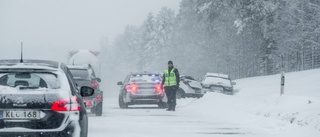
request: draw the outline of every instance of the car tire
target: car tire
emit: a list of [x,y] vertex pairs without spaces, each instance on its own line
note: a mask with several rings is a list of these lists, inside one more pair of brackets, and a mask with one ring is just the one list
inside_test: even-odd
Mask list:
[[101,101],[100,104],[99,102],[95,108],[95,115],[97,116],[101,116],[103,112],[103,106]]
[[119,102],[119,107],[123,109],[126,108],[128,108],[128,104],[124,102],[122,95],[121,97],[120,95],[118,100]]
[[176,94],[176,99],[186,98],[185,97],[185,91],[184,93],[183,89],[179,88]]

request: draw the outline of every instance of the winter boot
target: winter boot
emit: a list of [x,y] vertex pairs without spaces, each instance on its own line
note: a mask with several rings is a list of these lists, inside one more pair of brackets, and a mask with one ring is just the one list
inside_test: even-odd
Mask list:
[[172,105],[170,104],[168,104],[168,109],[165,110],[167,111],[172,111]]

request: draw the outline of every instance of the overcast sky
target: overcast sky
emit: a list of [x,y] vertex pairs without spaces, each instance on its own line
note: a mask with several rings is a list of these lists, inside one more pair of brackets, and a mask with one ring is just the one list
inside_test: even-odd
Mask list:
[[107,36],[111,43],[117,35],[122,33],[126,25],[141,25],[149,12],[157,13],[161,8],[165,6],[173,9],[177,12],[179,8],[180,0],[0,0],[0,59],[16,58],[20,53],[16,50],[20,51],[20,42],[24,42],[25,54],[26,58],[58,59],[64,61],[67,57],[67,51],[79,49],[98,49],[100,39]]

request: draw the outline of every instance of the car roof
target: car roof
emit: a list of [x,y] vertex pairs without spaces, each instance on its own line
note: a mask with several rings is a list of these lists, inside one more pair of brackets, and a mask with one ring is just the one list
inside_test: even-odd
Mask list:
[[218,73],[214,73],[208,72],[207,74],[206,72],[206,77],[210,76],[209,77],[211,76],[212,77],[219,77],[224,78],[228,78],[230,77],[226,74]]
[[68,65],[66,66],[70,69],[88,69],[91,68],[85,65]]
[[46,60],[23,60],[23,62],[20,62],[20,60],[13,59],[11,60],[0,60],[0,69],[13,69],[17,68],[34,69],[39,69],[54,70],[58,70],[60,68],[61,62]]
[[130,74],[133,75],[147,75],[151,74],[152,76],[152,74],[156,75],[160,75],[160,73],[158,72],[148,72],[144,71],[146,72],[134,72]]

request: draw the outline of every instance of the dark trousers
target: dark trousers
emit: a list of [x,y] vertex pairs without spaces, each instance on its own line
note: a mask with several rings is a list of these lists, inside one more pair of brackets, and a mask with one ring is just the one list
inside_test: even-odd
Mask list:
[[167,96],[168,100],[167,104],[168,104],[169,109],[175,109],[176,105],[176,93],[177,91],[176,86],[168,86],[166,87],[165,88],[165,92]]

